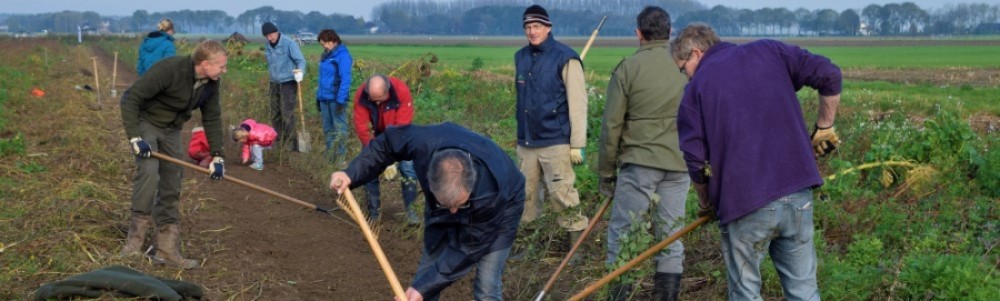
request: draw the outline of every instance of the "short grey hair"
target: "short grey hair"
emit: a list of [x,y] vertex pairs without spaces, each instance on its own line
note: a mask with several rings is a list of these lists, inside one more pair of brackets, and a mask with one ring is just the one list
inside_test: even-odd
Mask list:
[[477,177],[477,172],[469,153],[459,149],[450,148],[437,151],[432,156],[429,166],[428,175],[429,189],[437,200],[440,205],[448,207],[455,206],[463,192],[471,193]]
[[675,60],[685,60],[689,59],[693,49],[698,49],[704,52],[708,51],[712,46],[721,42],[720,38],[707,23],[696,22],[689,25],[682,30],[675,39],[671,40],[670,47],[672,55]]

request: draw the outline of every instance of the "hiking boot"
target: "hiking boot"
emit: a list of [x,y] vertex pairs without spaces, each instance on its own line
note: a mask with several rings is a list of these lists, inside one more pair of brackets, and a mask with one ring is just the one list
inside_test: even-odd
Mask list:
[[619,283],[615,283],[617,284],[612,285],[609,289],[608,301],[625,301],[629,300],[632,292],[632,288],[631,285],[624,285]]
[[678,300],[678,296],[680,291],[681,273],[665,273],[657,272],[654,276],[654,287],[652,296],[652,300],[657,301],[674,301]]
[[125,244],[120,253],[123,256],[137,255],[143,252],[142,248],[146,238],[146,234],[149,228],[152,226],[153,222],[150,215],[146,215],[135,212],[132,212],[130,217],[129,228]]
[[412,209],[408,208],[406,211],[406,221],[407,225],[413,226],[420,225],[421,221],[421,220],[416,213]]
[[251,168],[255,170],[259,170],[257,171],[263,170],[263,163],[261,162],[255,162],[250,165],[250,169]]
[[186,259],[181,256],[180,249],[181,242],[180,239],[180,229],[178,224],[167,224],[165,225],[160,225],[156,237],[156,253],[152,258],[154,264],[163,264],[182,269],[191,269],[196,268],[200,265],[197,260]]
[[[569,231],[569,241],[567,250],[572,250],[572,247],[579,239],[582,234],[582,231]],[[568,263],[569,265],[573,265],[578,263],[582,260],[582,256],[580,250],[577,250],[570,259]]]

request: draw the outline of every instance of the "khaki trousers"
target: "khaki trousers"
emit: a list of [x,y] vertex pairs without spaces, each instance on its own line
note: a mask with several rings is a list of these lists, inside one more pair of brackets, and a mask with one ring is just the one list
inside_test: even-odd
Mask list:
[[[525,207],[521,220],[522,225],[534,221],[542,215],[543,207],[543,201],[539,196],[540,182],[544,184],[548,197],[549,204],[554,212],[558,213],[579,205],[579,193],[574,186],[575,176],[569,156],[570,147],[567,143],[539,148],[530,148],[518,146],[516,150],[519,163],[519,168],[526,180],[525,191],[526,196]],[[560,226],[568,231],[581,231],[585,229],[589,219],[578,212],[568,213],[558,215],[557,221]]]

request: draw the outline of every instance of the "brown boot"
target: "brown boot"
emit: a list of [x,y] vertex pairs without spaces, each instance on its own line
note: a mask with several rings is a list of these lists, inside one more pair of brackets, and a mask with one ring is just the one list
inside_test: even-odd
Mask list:
[[180,229],[178,224],[167,224],[159,226],[159,230],[156,236],[156,254],[152,259],[155,264],[165,264],[174,267],[185,269],[191,269],[199,266],[199,261],[183,258],[180,253]]
[[122,249],[120,254],[123,256],[137,255],[142,253],[147,231],[151,227],[153,223],[150,215],[146,215],[134,212],[132,212],[130,218],[129,229],[124,247]]

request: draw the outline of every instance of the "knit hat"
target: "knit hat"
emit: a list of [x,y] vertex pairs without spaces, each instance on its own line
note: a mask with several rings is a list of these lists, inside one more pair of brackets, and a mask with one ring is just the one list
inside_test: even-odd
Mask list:
[[536,4],[529,7],[525,10],[523,17],[523,24],[527,24],[533,22],[538,22],[551,27],[552,25],[549,19],[549,16],[546,10],[540,6]]
[[278,29],[274,23],[270,22],[266,22],[262,25],[261,29],[262,35],[266,36],[271,33],[277,32],[279,30]]

